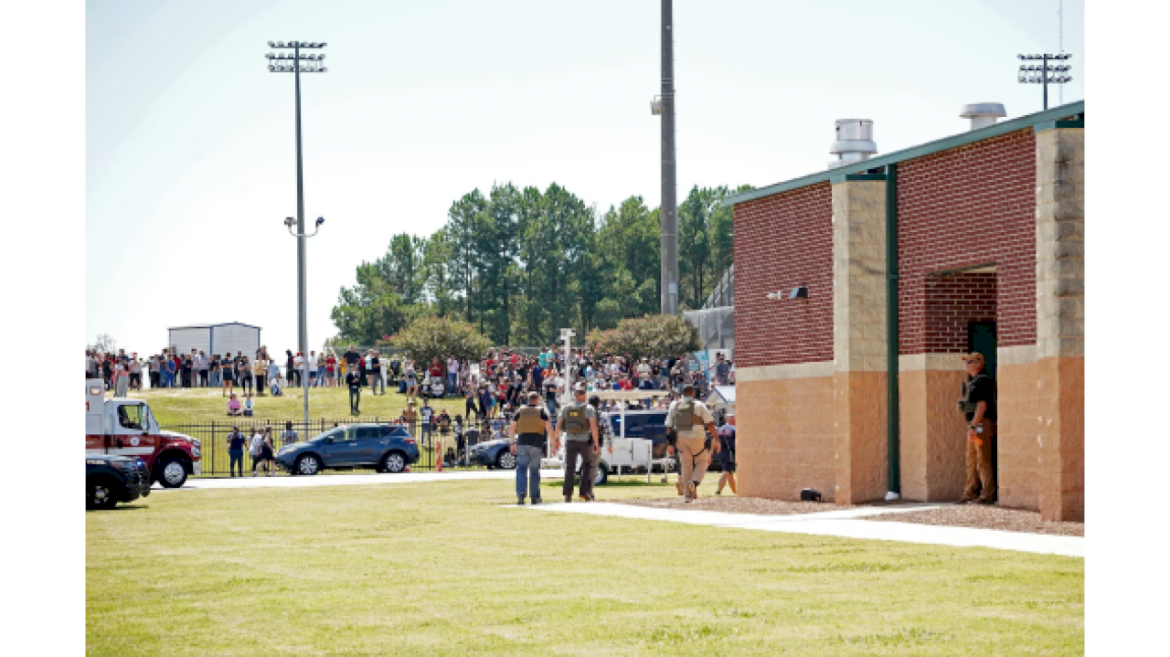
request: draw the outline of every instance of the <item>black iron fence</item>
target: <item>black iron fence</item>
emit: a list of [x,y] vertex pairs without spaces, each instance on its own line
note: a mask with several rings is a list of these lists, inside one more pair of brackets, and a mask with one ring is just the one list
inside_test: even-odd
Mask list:
[[[443,429],[438,423],[424,424],[421,420],[408,423],[399,423],[395,419],[374,416],[370,417],[349,417],[337,420],[321,419],[306,423],[302,420],[291,420],[292,430],[296,433],[295,442],[304,442],[336,427],[364,423],[402,426],[416,439],[420,454],[419,461],[409,467],[413,470],[434,470],[441,460],[445,467],[477,467],[472,452],[476,444],[502,437],[508,428],[502,419],[475,421]],[[244,435],[246,452],[253,436],[271,426],[274,452],[292,441],[284,438],[289,422],[241,417],[224,420],[169,425],[161,428],[199,439],[201,443],[201,477],[229,476],[230,461],[228,441],[235,427]],[[248,470],[252,466],[248,457]],[[354,468],[358,470],[373,468]]]

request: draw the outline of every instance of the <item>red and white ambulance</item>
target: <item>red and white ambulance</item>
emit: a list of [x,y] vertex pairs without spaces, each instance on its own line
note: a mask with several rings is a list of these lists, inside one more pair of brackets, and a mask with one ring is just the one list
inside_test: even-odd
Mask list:
[[198,439],[181,434],[161,430],[146,401],[123,398],[106,399],[102,379],[86,379],[86,455],[110,454],[141,458],[147,464],[153,480],[157,480],[163,487],[174,488],[182,486],[189,475],[199,475],[201,471],[201,444]]

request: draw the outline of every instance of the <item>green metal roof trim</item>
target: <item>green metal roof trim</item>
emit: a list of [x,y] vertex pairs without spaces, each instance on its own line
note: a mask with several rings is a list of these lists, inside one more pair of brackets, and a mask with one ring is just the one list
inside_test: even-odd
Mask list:
[[863,174],[875,168],[917,158],[985,140],[1043,124],[1056,122],[1066,117],[1085,113],[1083,100],[995,124],[981,129],[967,131],[959,134],[848,165],[820,172],[773,185],[726,197],[721,204],[728,206],[758,199],[822,182],[842,179],[849,174]]

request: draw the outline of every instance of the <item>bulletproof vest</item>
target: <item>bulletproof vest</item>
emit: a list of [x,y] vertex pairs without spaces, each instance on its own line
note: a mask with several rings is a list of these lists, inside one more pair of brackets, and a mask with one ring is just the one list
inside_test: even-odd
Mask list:
[[696,412],[695,403],[692,401],[688,402],[684,401],[678,404],[675,411],[674,422],[674,426],[676,430],[687,430],[696,425],[701,425],[702,421]]
[[525,406],[518,411],[516,418],[517,428],[517,432],[523,434],[544,434],[545,422],[542,417],[542,408],[535,406]]
[[582,404],[573,403],[565,406],[564,417],[564,431],[568,433],[577,434],[587,432],[590,427],[588,419],[586,416],[586,406]]
[[984,372],[983,371],[971,378],[971,380],[962,384],[961,397],[958,401],[958,408],[961,413],[975,413],[977,409],[977,402],[970,399],[974,389],[974,382],[989,378],[989,375]]

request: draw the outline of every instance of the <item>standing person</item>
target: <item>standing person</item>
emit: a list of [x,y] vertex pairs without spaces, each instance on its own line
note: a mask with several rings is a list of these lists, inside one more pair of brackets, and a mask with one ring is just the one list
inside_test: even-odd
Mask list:
[[405,372],[406,393],[408,400],[412,400],[418,395],[418,377],[412,361],[408,360],[406,363]]
[[355,369],[351,369],[346,376],[346,381],[349,392],[349,399],[351,410],[351,415],[360,415],[360,399],[362,379]]
[[413,400],[408,400],[406,408],[402,412],[401,417],[408,430],[412,436],[416,435],[418,416],[417,410],[415,409]]
[[263,392],[266,387],[266,377],[268,366],[266,360],[261,357],[254,362],[253,373],[255,381],[255,388],[257,396],[262,396]]
[[[267,379],[270,385],[276,382],[280,377],[280,365],[274,360],[266,359],[267,367]],[[283,383],[282,385],[279,387],[283,387]]]
[[680,463],[680,472],[679,483],[686,502],[690,502],[697,498],[698,494],[697,490],[702,481],[710,461],[712,449],[718,451],[720,443],[713,441],[708,448],[704,429],[709,430],[712,437],[716,435],[712,414],[705,404],[695,399],[695,387],[689,383],[683,386],[683,396],[668,408],[666,426],[673,429],[677,435],[676,442]]
[[222,384],[221,391],[221,397],[230,392],[234,394],[235,368],[229,354],[226,354],[220,361],[220,368],[219,370]]
[[249,451],[252,458],[252,477],[257,476],[257,468],[263,461],[264,435],[261,429],[257,427],[254,432],[249,444]]
[[735,476],[736,464],[735,458],[736,454],[736,421],[733,413],[725,416],[726,423],[718,429],[718,433],[721,444],[720,454],[722,466],[722,472],[715,495],[720,495],[725,484],[729,485],[733,494],[738,494]]
[[474,381],[466,381],[463,389],[465,400],[465,410],[464,414],[467,418],[469,424],[473,414],[476,414],[476,406],[477,386]]
[[296,386],[301,387],[305,385],[307,374],[305,369],[306,365],[306,360],[302,352],[297,352],[294,358],[294,369],[296,373]]
[[432,420],[434,413],[434,409],[429,406],[429,400],[424,397],[422,409],[420,409],[423,439],[429,446],[431,441],[432,427]]
[[207,387],[210,385],[209,376],[209,370],[210,368],[207,354],[201,350],[199,353],[199,357],[200,387]]
[[243,390],[246,394],[250,394],[253,384],[253,373],[249,365],[247,357],[239,356],[236,366],[237,368],[237,379],[241,384]]
[[447,359],[447,379],[445,391],[445,395],[449,396],[458,393],[457,382],[459,370],[459,361],[453,357]]
[[[566,504],[572,501],[573,480],[578,458],[582,461],[580,479],[579,494],[581,501],[590,502],[594,500],[593,493],[594,470],[600,453],[600,448],[596,410],[586,403],[587,390],[585,384],[579,383],[574,386],[574,400],[562,407],[558,415],[557,428],[564,438],[565,444],[563,493]],[[558,449],[554,441],[554,450]]]
[[346,364],[346,372],[348,373],[357,369],[358,363],[361,359],[360,354],[355,350],[355,346],[351,344],[348,350],[343,354],[343,358]]
[[452,424],[451,419],[446,409],[442,409],[437,417],[434,418],[434,425],[437,427],[440,439],[440,443],[445,443],[450,444],[450,439]]
[[285,429],[280,436],[282,445],[286,447],[298,443],[298,433],[294,430],[292,421],[287,421]]
[[967,379],[963,386],[959,406],[967,421],[966,470],[966,485],[958,504],[965,504],[973,500],[981,504],[993,504],[996,499],[997,487],[993,459],[997,414],[995,380],[985,370],[986,365],[983,354],[974,352],[964,357],[967,373]]
[[140,392],[142,388],[142,360],[136,357],[131,363],[130,376],[130,387]]
[[241,432],[237,424],[233,430],[227,437],[227,443],[230,461],[229,465],[230,477],[243,476],[243,455],[246,438]]
[[129,381],[129,369],[127,365],[121,362],[117,362],[114,366],[112,377],[114,381],[115,397],[126,397],[128,393]]
[[275,476],[275,467],[273,438],[270,426],[266,426],[263,433],[263,439],[261,449],[261,461],[265,466],[266,476]]
[[562,392],[563,385],[563,381],[555,367],[553,368],[544,382],[546,399],[546,403],[550,414],[556,414],[557,410],[557,395]]
[[286,350],[286,369],[285,380],[290,385],[294,385],[296,380],[295,365],[295,359],[291,350]]
[[377,394],[378,386],[381,383],[381,394],[385,396],[385,391],[384,380],[381,373],[382,364],[377,351],[371,350],[367,362],[367,372],[369,384],[371,388],[371,394]]
[[311,350],[307,360],[307,370],[309,378],[309,383],[310,387],[315,387],[319,385],[318,359],[315,351]]
[[326,383],[328,387],[337,387],[337,378],[338,360],[331,350],[326,357],[325,361]]
[[157,355],[149,357],[149,378],[151,390],[153,389],[161,387],[161,362]]
[[175,386],[176,366],[174,360],[167,356],[163,366],[163,383],[164,387],[171,388]]
[[554,436],[549,414],[540,404],[540,395],[536,391],[529,393],[527,405],[520,409],[512,423],[509,432],[510,450],[516,457],[516,492],[519,505],[523,505],[526,496],[530,496],[531,504],[541,504],[540,481],[540,466],[544,451],[546,436]]

